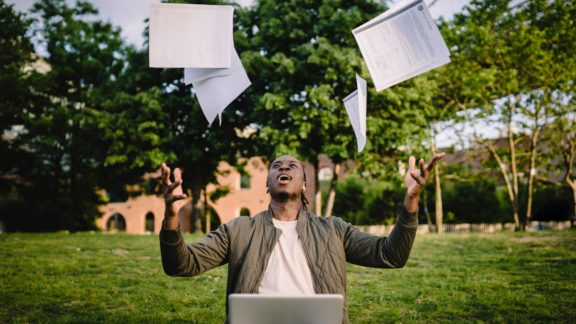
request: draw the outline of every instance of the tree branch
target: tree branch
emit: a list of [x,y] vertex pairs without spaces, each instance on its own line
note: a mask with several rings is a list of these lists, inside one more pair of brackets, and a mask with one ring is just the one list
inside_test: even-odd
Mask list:
[[444,178],[447,179],[453,179],[460,182],[471,182],[475,181],[472,179],[468,179],[462,178],[454,174],[450,175],[445,175]]
[[533,176],[536,177],[534,178],[542,182],[544,182],[548,183],[553,184],[560,187],[567,187],[569,186],[561,182],[548,179],[544,177],[537,176]]

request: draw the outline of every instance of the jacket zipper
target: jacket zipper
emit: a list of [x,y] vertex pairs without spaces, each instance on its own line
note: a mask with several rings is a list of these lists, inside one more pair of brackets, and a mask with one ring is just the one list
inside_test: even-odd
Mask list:
[[252,290],[252,293],[256,293],[257,292],[257,288],[260,282],[261,282],[260,277],[265,267],[266,261],[266,259],[269,253],[270,245],[273,240],[276,236],[276,230],[274,230],[267,245],[266,252],[265,256],[263,260],[262,265],[256,278],[255,284]]
[[[316,286],[316,291],[317,289],[318,293],[322,293],[322,292],[319,285],[318,284],[318,280],[312,266],[311,260],[307,249],[304,248],[304,243],[303,245],[303,249],[305,253],[309,266],[311,272]],[[302,238],[302,237],[299,232],[300,237]]]

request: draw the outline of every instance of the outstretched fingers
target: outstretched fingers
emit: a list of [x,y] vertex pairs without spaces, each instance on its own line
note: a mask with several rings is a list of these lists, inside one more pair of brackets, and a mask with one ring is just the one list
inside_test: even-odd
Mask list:
[[171,194],[174,190],[180,186],[183,181],[181,179],[176,181],[175,182],[168,186],[166,192],[165,190],[165,194]]
[[162,183],[163,191],[165,191],[167,187],[171,184],[170,179],[170,168],[167,167],[165,163],[163,163],[162,166]]
[[427,169],[431,172],[434,167],[445,154],[446,153],[440,153],[435,155],[434,156],[431,160],[427,165]]
[[[181,172],[179,168],[176,168],[174,171],[174,183],[167,187],[166,194],[170,194],[171,193],[180,186],[183,182],[183,181],[181,178]],[[180,192],[175,192],[178,194],[179,194],[183,191],[178,191]]]
[[424,159],[420,159],[419,161],[419,165],[420,175],[422,177],[426,177],[427,173],[426,172],[426,167],[424,163]]
[[410,155],[409,161],[408,172],[412,173],[412,169],[413,171],[415,167],[415,161],[416,161],[415,157],[411,156]]
[[187,198],[185,194],[181,194],[179,195],[171,195],[167,198],[166,199],[167,202],[170,203]]
[[175,182],[181,179],[181,172],[179,168],[176,168],[174,171],[174,178]]

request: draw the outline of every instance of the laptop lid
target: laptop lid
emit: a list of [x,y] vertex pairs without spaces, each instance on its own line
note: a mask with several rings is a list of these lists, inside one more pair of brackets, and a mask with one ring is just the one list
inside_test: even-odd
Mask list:
[[321,324],[342,324],[343,299],[342,295],[327,294],[307,295],[270,295],[248,294],[231,294],[229,297],[229,316],[230,324]]

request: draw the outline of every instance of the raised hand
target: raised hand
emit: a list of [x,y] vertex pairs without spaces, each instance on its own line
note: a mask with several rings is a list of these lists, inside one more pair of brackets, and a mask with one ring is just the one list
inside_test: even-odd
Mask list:
[[420,159],[419,164],[419,168],[415,170],[415,164],[416,160],[412,155],[409,159],[409,166],[408,171],[405,176],[404,183],[407,189],[405,205],[409,210],[414,211],[418,208],[418,203],[419,197],[434,167],[445,154],[446,153],[441,153],[435,155],[429,163],[425,164],[423,159]]
[[182,186],[181,171],[177,167],[174,171],[174,182],[170,182],[170,168],[163,163],[162,166],[162,191],[165,203],[165,216],[164,225],[170,229],[175,229],[178,225],[177,215],[181,204],[181,200],[186,198],[186,194],[183,194]]

